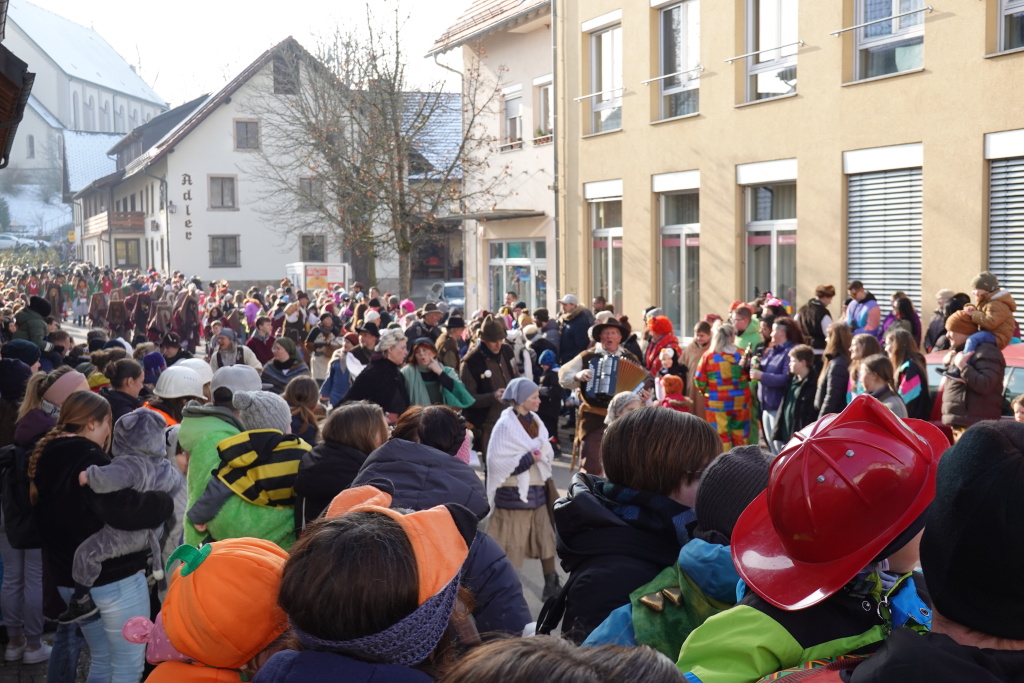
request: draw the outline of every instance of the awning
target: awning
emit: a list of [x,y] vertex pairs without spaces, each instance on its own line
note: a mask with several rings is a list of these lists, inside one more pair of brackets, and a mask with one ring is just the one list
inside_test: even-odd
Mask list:
[[445,220],[474,220],[486,222],[538,217],[546,216],[545,211],[533,210],[521,210],[510,209],[506,210],[497,210],[469,213],[445,215]]

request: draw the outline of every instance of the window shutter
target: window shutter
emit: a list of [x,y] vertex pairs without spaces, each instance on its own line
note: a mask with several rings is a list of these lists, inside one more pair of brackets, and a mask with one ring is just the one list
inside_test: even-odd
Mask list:
[[848,280],[859,280],[880,300],[883,310],[887,309],[888,297],[895,291],[905,291],[919,311],[921,307],[921,224],[922,208],[920,167],[848,175],[848,197],[847,254]]
[[[1024,293],[1024,157],[991,160],[990,164],[989,254],[989,270],[996,275],[1002,287],[1017,295]],[[1024,326],[1024,311],[1018,309],[1015,315],[1020,324]]]

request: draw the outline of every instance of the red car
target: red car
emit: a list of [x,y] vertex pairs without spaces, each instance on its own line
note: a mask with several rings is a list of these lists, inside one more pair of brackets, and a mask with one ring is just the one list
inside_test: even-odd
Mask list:
[[[1003,385],[1003,396],[1002,415],[1003,419],[1013,419],[1013,412],[1010,406],[1010,401],[1016,396],[1024,393],[1024,344],[1012,344],[1003,350],[1006,366]],[[946,351],[928,353],[926,357],[928,383],[932,395],[935,399],[935,406],[932,413],[932,420],[941,420],[941,402],[940,387],[945,378],[939,373],[943,368],[943,361]]]

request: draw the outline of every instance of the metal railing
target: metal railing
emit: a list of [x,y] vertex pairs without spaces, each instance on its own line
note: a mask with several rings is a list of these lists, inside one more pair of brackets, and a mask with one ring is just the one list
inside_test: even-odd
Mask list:
[[830,35],[839,37],[838,36],[845,32],[888,21],[923,12],[933,12],[934,8],[930,5],[922,8],[905,12],[887,17],[866,22],[831,32]]

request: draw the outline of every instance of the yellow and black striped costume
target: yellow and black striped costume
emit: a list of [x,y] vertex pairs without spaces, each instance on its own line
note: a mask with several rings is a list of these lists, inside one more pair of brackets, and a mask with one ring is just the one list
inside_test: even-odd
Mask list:
[[294,484],[301,458],[312,447],[296,435],[286,435],[276,430],[269,429],[247,431],[221,441],[217,447],[223,466],[213,473],[232,491],[250,503],[267,507],[293,507],[295,502]]

